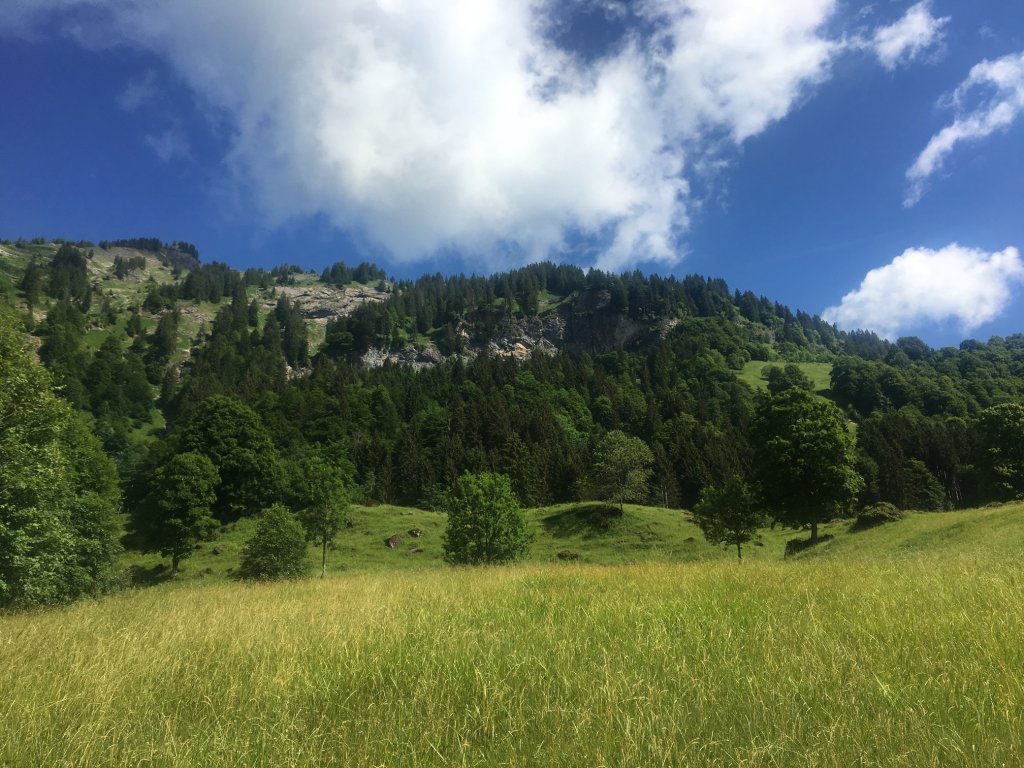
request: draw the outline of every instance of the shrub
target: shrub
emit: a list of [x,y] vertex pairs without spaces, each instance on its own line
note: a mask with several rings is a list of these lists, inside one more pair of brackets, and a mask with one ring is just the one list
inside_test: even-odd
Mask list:
[[523,513],[513,492],[508,476],[493,473],[467,474],[462,475],[443,497],[440,507],[448,516],[448,525],[444,538],[444,557],[448,563],[473,565],[511,562],[522,556],[529,547],[530,537]]
[[904,513],[894,505],[888,502],[878,502],[861,509],[851,529],[856,530],[861,530],[902,519]]
[[240,567],[237,574],[239,578],[247,580],[275,580],[301,578],[309,572],[305,531],[302,525],[290,511],[280,505],[274,505],[263,512],[254,534],[246,543],[243,549]]

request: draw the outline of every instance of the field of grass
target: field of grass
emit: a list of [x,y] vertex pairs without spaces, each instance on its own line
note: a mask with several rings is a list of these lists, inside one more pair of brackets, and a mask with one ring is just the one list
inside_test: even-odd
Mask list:
[[[650,562],[673,563],[735,558],[734,550],[709,545],[684,511],[627,504],[621,515],[616,507],[598,503],[565,504],[527,510],[527,520],[534,537],[527,560],[538,564],[561,562],[567,559],[580,564],[621,565]],[[445,515],[415,508],[388,505],[368,506],[354,505],[350,513],[350,526],[342,530],[328,556],[328,573],[338,575],[355,572],[435,569],[443,566],[442,539],[446,523]],[[176,582],[184,583],[228,581],[238,566],[242,548],[255,529],[255,520],[244,518],[221,529],[214,541],[204,542],[183,565]],[[165,580],[170,561],[158,555],[129,551],[124,560],[136,584],[147,585]],[[782,559],[786,541],[799,534],[779,528],[762,532],[758,541],[744,547],[744,559]],[[849,523],[840,521],[822,526],[822,533],[843,536]],[[314,545],[309,548],[309,565],[319,567],[320,551]],[[384,542],[396,534],[402,537],[401,545],[391,550]],[[415,537],[408,533],[417,528],[423,535]]]
[[[775,367],[784,367],[787,363],[781,362],[748,361],[738,373],[738,377],[754,389],[767,390],[767,380],[763,373],[766,368]],[[797,367],[813,382],[815,394],[825,395],[831,388],[831,363],[796,363]]]
[[775,559],[610,566],[551,563],[504,568],[388,570],[269,586],[226,583],[142,590],[58,610],[0,617],[0,766],[500,765],[505,766],[1016,766],[1024,752],[1024,541],[1024,505],[921,516],[860,533],[839,536],[816,552],[783,562]]

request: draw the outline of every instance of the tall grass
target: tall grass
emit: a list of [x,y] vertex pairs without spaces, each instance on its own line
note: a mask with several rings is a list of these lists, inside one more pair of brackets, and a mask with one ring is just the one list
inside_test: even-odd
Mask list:
[[149,590],[56,611],[0,618],[0,765],[8,766],[377,766],[670,766],[1019,766],[1024,744],[1024,572],[1012,559],[942,552],[875,560],[861,556],[782,562],[655,564],[619,567],[535,565],[513,568],[354,575],[273,586],[219,584],[191,589]]

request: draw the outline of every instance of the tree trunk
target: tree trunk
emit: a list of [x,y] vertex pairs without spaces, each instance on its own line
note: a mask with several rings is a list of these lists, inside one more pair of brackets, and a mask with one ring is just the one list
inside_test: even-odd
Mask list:
[[742,543],[738,542],[736,544],[738,561],[742,561],[741,548],[741,544]]
[[811,523],[811,544],[815,546],[818,542],[818,523],[815,521]]
[[180,558],[177,554],[172,555],[172,566],[170,576],[172,578],[176,576],[179,570]]
[[327,544],[327,540],[325,537],[322,544],[322,564],[321,579],[325,578],[326,572],[326,564]]

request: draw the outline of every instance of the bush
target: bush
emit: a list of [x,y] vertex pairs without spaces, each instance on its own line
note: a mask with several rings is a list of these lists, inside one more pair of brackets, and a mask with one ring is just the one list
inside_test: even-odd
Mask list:
[[296,579],[305,576],[309,570],[305,530],[293,514],[281,505],[274,505],[263,512],[254,534],[245,544],[237,577],[246,580],[268,580]]
[[530,539],[523,513],[513,492],[508,476],[493,473],[467,474],[462,475],[443,497],[439,508],[448,514],[448,525],[444,538],[444,557],[448,563],[473,565],[511,562],[522,556],[529,547]]
[[854,530],[861,530],[902,519],[904,513],[894,505],[888,502],[879,502],[866,507],[859,512],[852,528]]

